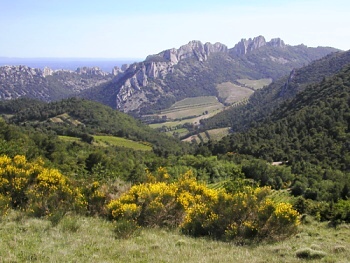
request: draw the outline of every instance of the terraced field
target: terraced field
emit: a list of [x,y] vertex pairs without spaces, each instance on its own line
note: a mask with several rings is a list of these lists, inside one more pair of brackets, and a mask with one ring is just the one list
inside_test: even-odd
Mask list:
[[168,119],[178,119],[191,117],[195,117],[216,111],[224,109],[224,105],[219,102],[215,96],[202,96],[200,97],[186,98],[186,99],[179,101],[174,104],[168,109],[161,112],[160,116],[167,116]]

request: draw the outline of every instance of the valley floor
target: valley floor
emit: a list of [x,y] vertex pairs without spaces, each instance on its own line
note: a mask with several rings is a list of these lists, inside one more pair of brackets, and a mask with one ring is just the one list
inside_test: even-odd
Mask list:
[[[247,262],[251,263],[274,262],[349,262],[350,256],[350,225],[341,225],[336,229],[328,227],[326,223],[319,223],[311,220],[306,224],[300,226],[299,233],[287,240],[275,243],[264,243],[248,246],[238,246],[234,244],[215,241],[202,238],[193,238],[182,235],[175,230],[151,229],[142,229],[132,236],[124,239],[118,238],[112,223],[98,218],[74,216],[65,216],[57,225],[53,225],[51,221],[24,217],[20,212],[11,212],[0,219],[0,262],[148,262],[209,262]],[[310,252],[314,258],[309,260],[298,258],[297,255],[306,255]]]

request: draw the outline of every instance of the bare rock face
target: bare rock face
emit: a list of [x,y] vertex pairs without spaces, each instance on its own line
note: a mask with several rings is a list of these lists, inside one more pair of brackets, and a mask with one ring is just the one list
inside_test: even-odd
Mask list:
[[279,38],[273,38],[275,39],[271,39],[270,42],[267,43],[267,45],[273,47],[277,47],[282,48],[286,46],[284,42],[284,41]]
[[104,72],[98,67],[84,67],[80,68],[77,68],[76,73],[81,75],[98,76],[107,76],[110,74],[105,72]]
[[[125,111],[131,111],[137,109],[146,98],[147,91],[142,88],[146,87],[149,83],[149,79],[156,80],[161,80],[174,71],[174,66],[185,59],[192,58],[198,61],[206,61],[210,55],[210,54],[218,52],[228,52],[228,47],[220,43],[213,44],[209,43],[204,44],[199,41],[191,41],[187,44],[182,46],[178,49],[175,48],[166,50],[155,55],[148,56],[145,61],[137,64],[133,64],[123,71],[120,78],[123,82],[116,97],[116,104],[118,109]],[[161,85],[157,85],[152,82],[153,86],[150,88],[160,93],[164,93],[163,89]],[[128,100],[132,95],[134,103],[128,103]],[[123,74],[128,77],[124,78],[123,79]],[[139,103],[135,103],[135,101],[139,101]]]
[[232,48],[232,52],[237,55],[240,56],[245,55],[255,50],[265,46],[278,47],[285,47],[285,45],[284,41],[279,38],[275,38],[268,42],[267,43],[265,39],[263,36],[259,36],[252,39],[251,38],[247,39],[249,40],[243,39]]
[[54,72],[55,71],[47,67],[46,66],[43,70],[43,75],[44,77],[53,75]]
[[[48,101],[59,99],[68,96],[111,80],[113,75],[102,71],[97,67],[88,68],[88,67],[79,68],[75,71],[67,70],[53,70],[47,67],[42,70],[25,66],[4,66],[0,68],[0,99],[13,99],[24,96],[38,99]],[[60,87],[60,92],[57,92],[57,87]]]
[[232,50],[232,51],[238,55],[244,55],[254,50],[266,45],[266,41],[264,37],[263,36],[259,36],[252,39],[251,38],[247,39],[249,40],[243,39],[238,43],[236,44]]

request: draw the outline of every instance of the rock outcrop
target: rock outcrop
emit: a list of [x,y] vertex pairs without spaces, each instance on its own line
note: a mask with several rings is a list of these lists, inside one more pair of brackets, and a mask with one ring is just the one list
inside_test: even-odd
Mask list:
[[259,36],[252,39],[250,37],[247,41],[247,39],[243,39],[238,43],[231,49],[231,52],[239,56],[245,55],[248,53],[265,46],[278,47],[283,47],[285,46],[284,41],[279,38],[275,38],[270,41],[271,42],[266,42],[265,38],[263,36]]
[[[229,49],[225,45],[218,43],[213,44],[209,43],[204,44],[199,41],[191,41],[187,44],[182,46],[178,49],[169,49],[161,52],[155,55],[148,56],[144,62],[139,63],[129,66],[119,78],[122,82],[116,97],[116,101],[117,109],[125,111],[132,111],[139,108],[146,98],[149,91],[142,89],[147,86],[148,86],[150,78],[152,81],[152,85],[151,89],[157,91],[157,93],[163,94],[167,93],[163,89],[162,85],[156,84],[153,80],[163,80],[169,73],[173,73],[175,65],[182,61],[190,58],[202,62],[206,61],[212,53],[222,52],[227,53]],[[128,102],[128,100],[132,95],[135,99],[137,93],[137,100],[133,99],[133,103]],[[125,78],[122,76],[128,76]]]
[[111,80],[113,75],[102,71],[97,67],[89,68],[87,67],[79,68],[75,71],[65,70],[53,70],[47,67],[42,70],[25,66],[4,66],[0,68],[0,99],[13,99],[24,96],[38,99],[46,101],[50,101],[59,99],[76,94],[86,89],[102,84]]

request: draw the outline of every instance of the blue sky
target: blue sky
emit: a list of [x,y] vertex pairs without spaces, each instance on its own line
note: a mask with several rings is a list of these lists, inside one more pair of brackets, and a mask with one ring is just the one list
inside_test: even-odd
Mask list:
[[166,49],[179,47],[193,40],[199,40],[203,42],[220,42],[232,48],[240,39],[263,35],[268,40],[277,37],[282,38],[287,44],[294,45],[303,43],[308,46],[330,46],[345,50],[350,50],[350,31],[348,27],[350,23],[350,0],[338,0],[328,1],[322,0],[266,1],[248,0],[244,1],[226,0],[207,1],[189,0],[166,1],[156,0],[136,0],[132,1],[106,0],[85,1],[77,0],[0,0],[0,56],[11,57],[63,57],[116,58],[144,58],[150,54],[154,54]]

